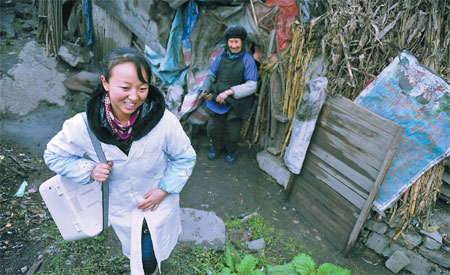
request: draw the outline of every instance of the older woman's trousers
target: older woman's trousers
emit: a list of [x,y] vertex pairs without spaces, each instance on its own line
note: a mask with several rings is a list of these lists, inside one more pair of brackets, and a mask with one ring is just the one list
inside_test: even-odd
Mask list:
[[216,114],[209,117],[207,125],[207,133],[212,142],[212,147],[218,152],[225,147],[228,153],[232,153],[236,152],[239,148],[238,143],[240,139],[240,133],[242,125],[242,119],[238,118],[230,119],[227,118],[227,114]]

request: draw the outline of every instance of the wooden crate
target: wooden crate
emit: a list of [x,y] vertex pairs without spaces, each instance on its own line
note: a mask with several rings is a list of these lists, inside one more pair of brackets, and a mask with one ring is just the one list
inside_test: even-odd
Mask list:
[[319,117],[301,172],[295,179],[292,190],[291,201],[297,204],[302,215],[309,221],[337,247],[345,250],[347,255],[350,251],[368,214],[395,152],[404,128],[371,112],[342,97],[327,99]]

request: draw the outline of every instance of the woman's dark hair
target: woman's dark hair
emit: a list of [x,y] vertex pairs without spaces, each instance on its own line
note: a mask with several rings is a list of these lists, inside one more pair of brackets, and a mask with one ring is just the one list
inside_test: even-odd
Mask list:
[[[138,51],[134,49],[127,47],[123,47],[121,48],[117,48],[106,57],[102,65],[103,69],[103,74],[107,82],[111,76],[113,68],[117,65],[129,62],[133,62],[136,68],[139,80],[143,83],[150,83],[151,73],[150,65],[144,55]],[[147,76],[148,81],[146,81],[144,77],[142,72],[142,68],[144,69]]]

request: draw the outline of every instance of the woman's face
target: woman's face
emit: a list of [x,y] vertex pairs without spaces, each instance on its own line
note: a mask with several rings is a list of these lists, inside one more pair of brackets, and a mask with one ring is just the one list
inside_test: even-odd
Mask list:
[[[106,80],[104,76],[101,76],[103,86],[105,90],[109,92],[113,113],[121,123],[126,124],[132,115],[144,102],[148,95],[149,85],[146,83],[142,83],[139,79],[135,65],[131,62],[126,62],[115,66],[111,71],[111,76],[108,82]],[[143,68],[142,69],[143,78],[148,82],[148,77]]]
[[240,52],[242,48],[242,40],[239,38],[231,38],[227,41],[230,51],[234,54],[236,54]]

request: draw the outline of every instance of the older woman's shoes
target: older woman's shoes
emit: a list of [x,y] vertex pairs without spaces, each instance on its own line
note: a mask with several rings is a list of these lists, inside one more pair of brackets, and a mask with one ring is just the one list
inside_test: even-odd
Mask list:
[[219,151],[214,149],[211,145],[210,150],[208,154],[208,158],[209,160],[213,160],[217,158],[219,154]]
[[236,159],[240,152],[239,150],[234,151],[236,152],[230,153],[228,154],[225,159],[228,163],[233,163]]

